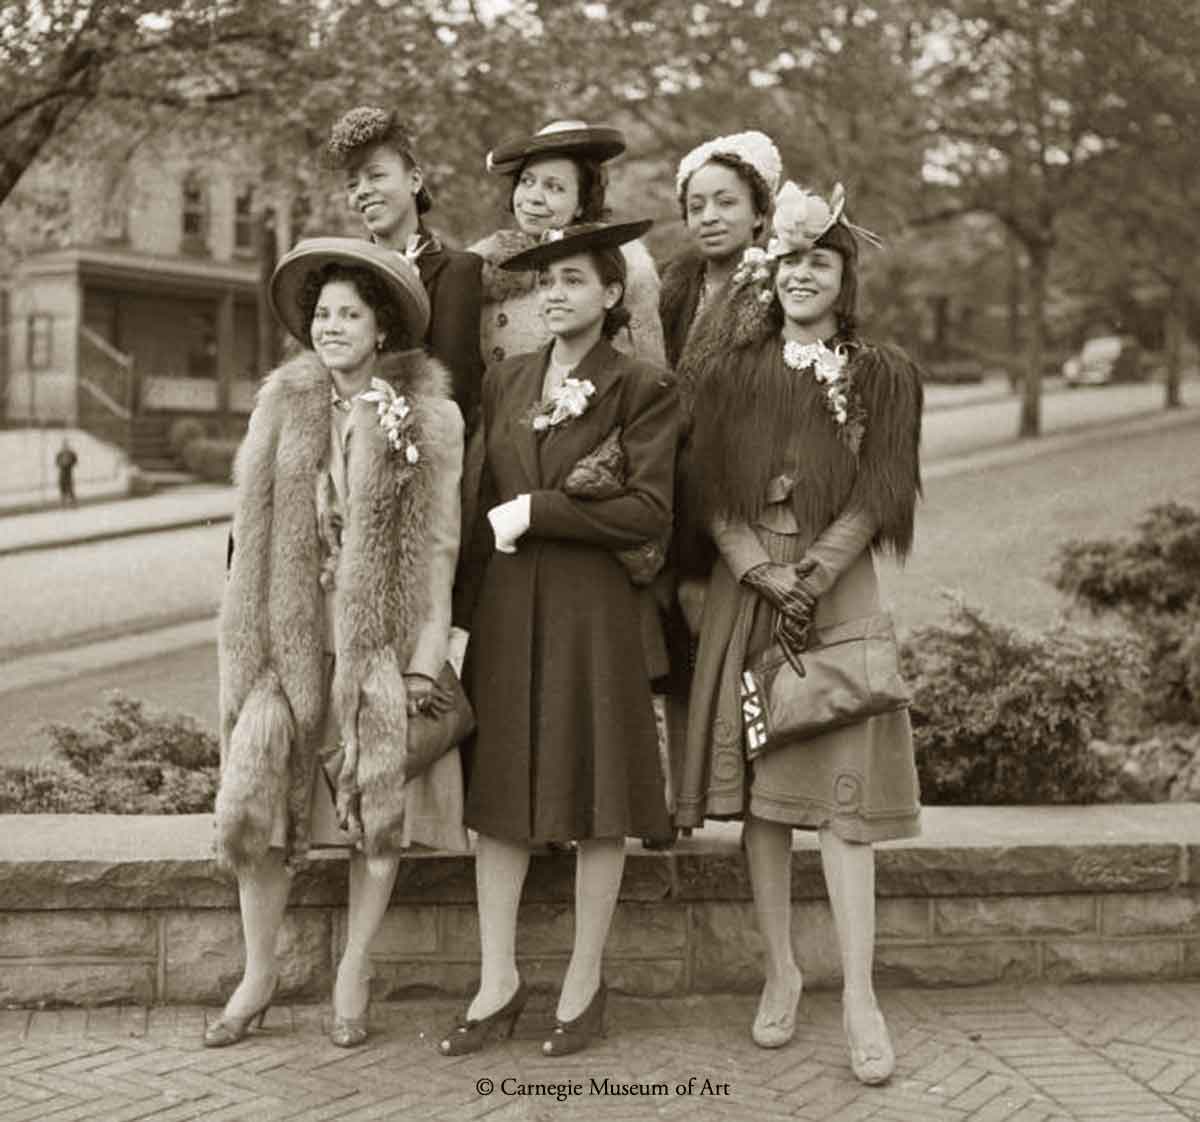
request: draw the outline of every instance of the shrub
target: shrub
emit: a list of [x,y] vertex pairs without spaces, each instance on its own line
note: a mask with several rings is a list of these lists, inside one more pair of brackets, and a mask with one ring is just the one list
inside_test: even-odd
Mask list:
[[205,438],[192,440],[184,449],[183,454],[184,463],[189,471],[207,481],[227,483],[231,480],[233,460],[240,443],[238,439],[222,438]]
[[923,801],[933,804],[1087,803],[1097,801],[1106,772],[1088,745],[1107,729],[1114,704],[1146,671],[1139,643],[1120,635],[1083,634],[1059,627],[1038,635],[1002,626],[959,603],[948,625],[920,628],[903,647],[902,664],[913,687],[912,718]]
[[195,418],[184,417],[174,421],[168,431],[168,443],[172,453],[176,458],[182,460],[184,449],[194,440],[203,439],[208,435],[204,423]]
[[1142,703],[1147,722],[1187,722],[1200,725],[1200,512],[1180,504],[1170,503],[1151,508],[1139,524],[1135,538],[1119,541],[1099,540],[1070,542],[1061,547],[1052,578],[1055,585],[1093,613],[1116,613],[1144,640],[1154,673],[1147,681]]
[[0,768],[0,813],[101,813],[140,814],[199,813],[212,810],[218,781],[219,747],[215,736],[200,727],[192,717],[148,709],[142,702],[113,691],[104,709],[88,711],[79,725],[52,723],[45,726],[57,758],[44,765]]

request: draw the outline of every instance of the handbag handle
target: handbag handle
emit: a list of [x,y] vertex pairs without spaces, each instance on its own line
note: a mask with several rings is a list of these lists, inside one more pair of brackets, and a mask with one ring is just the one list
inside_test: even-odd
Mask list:
[[785,636],[782,626],[783,616],[777,614],[774,629],[774,639],[779,645],[788,663],[799,677],[806,677],[806,672],[798,653],[792,649]]

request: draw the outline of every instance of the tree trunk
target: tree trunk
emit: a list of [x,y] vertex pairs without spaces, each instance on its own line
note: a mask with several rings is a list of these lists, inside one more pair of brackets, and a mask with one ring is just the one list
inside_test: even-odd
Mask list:
[[1011,234],[1006,237],[1007,249],[1007,327],[1009,360],[1007,366],[1011,391],[1016,394],[1021,384],[1019,369],[1022,346],[1022,270],[1019,245]]
[[1045,328],[1045,305],[1050,252],[1048,245],[1029,245],[1029,267],[1028,271],[1030,298],[1029,319],[1030,327],[1023,395],[1018,434],[1019,438],[1039,437],[1041,430],[1041,391]]
[[278,250],[276,231],[276,211],[268,206],[263,212],[259,227],[258,248],[259,282],[256,301],[258,371],[261,377],[276,366],[279,359],[278,328],[266,295],[277,260]]
[[1182,346],[1186,330],[1184,288],[1182,281],[1176,279],[1170,290],[1165,315],[1164,333],[1166,366],[1164,407],[1169,410],[1182,407],[1181,386]]

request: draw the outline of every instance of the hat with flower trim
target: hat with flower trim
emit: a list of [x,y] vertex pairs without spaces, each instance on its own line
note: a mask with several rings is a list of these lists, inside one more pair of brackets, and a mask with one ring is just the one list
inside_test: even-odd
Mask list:
[[488,152],[486,159],[486,172],[498,175],[513,174],[529,159],[536,156],[559,156],[583,158],[603,163],[625,152],[626,144],[623,132],[614,128],[589,125],[580,120],[558,120],[548,124],[532,135],[507,140]]
[[307,276],[333,264],[367,269],[385,285],[403,316],[411,338],[419,341],[424,337],[430,318],[429,300],[415,265],[401,253],[361,239],[337,237],[319,237],[303,240],[281,258],[276,266],[268,287],[268,298],[273,313],[286,330],[307,348],[311,345],[300,301]]
[[845,215],[846,193],[841,182],[835,185],[828,201],[789,180],[780,191],[776,199],[773,221],[773,234],[766,248],[767,257],[774,259],[795,252],[807,251],[817,244],[839,225],[877,248],[882,248],[882,240],[871,231],[849,222]]
[[530,271],[540,269],[551,263],[580,253],[615,248],[640,237],[654,225],[652,219],[620,223],[583,223],[560,229],[551,229],[544,232],[540,243],[501,262],[501,268],[511,271]]

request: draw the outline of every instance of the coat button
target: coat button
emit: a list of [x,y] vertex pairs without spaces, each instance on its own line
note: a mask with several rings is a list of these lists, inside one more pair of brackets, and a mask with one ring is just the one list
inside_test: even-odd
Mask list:
[[507,315],[502,312],[497,315],[497,325],[502,328],[507,326],[509,321]]
[[505,352],[504,348],[500,346],[495,346],[492,351],[492,355],[493,359],[498,361],[503,359],[505,356]]

